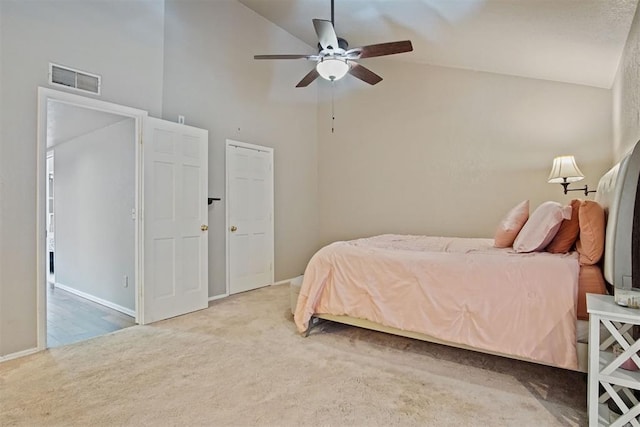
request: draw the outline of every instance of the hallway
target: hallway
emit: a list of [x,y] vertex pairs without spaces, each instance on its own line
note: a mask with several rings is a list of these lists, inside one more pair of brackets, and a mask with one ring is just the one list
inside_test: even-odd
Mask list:
[[47,347],[57,347],[88,339],[131,326],[135,325],[135,318],[88,300],[61,289],[47,285]]

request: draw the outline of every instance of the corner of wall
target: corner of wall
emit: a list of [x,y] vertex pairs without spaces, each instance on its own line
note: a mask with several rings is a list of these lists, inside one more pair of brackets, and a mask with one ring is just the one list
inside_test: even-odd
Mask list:
[[621,111],[622,83],[621,79],[622,61],[622,57],[620,62],[611,91],[612,113],[612,154],[615,163],[621,158],[621,147],[622,143],[621,126]]
[[614,161],[618,161],[633,148],[640,138],[640,88],[637,83],[638,75],[640,75],[640,7],[637,7],[614,82],[612,89],[612,113],[613,135],[612,148],[614,156]]
[[[5,204],[3,203],[4,187],[4,179],[3,174],[4,168],[1,162],[5,157],[2,152],[4,146],[2,142],[4,139],[2,133],[3,125],[2,102],[5,98],[3,95],[3,81],[2,77],[3,73],[3,63],[5,62],[0,59],[0,253],[4,253],[3,246],[3,207]],[[0,357],[4,356],[2,328],[3,322],[2,312],[3,314],[2,303],[3,299],[2,294],[4,280],[3,277],[3,262],[0,257]],[[5,38],[3,35],[3,2],[0,1],[0,53],[3,52],[3,41]]]

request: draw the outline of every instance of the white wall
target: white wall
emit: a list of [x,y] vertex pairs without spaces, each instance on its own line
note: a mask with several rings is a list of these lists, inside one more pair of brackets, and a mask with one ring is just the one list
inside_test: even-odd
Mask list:
[[166,9],[163,119],[176,120],[179,114],[186,115],[186,124],[209,129],[209,189],[211,197],[222,197],[222,201],[209,206],[209,292],[211,296],[225,293],[225,194],[224,145],[227,138],[274,148],[275,196],[275,276],[277,281],[302,274],[308,260],[317,248],[318,233],[316,87],[295,88],[295,84],[306,74],[312,65],[305,61],[255,61],[252,55],[285,52],[310,53],[314,50],[234,0],[211,1],[166,1]]
[[2,112],[0,170],[0,218],[0,327],[1,333],[0,356],[32,348],[36,346],[36,157],[37,86],[47,86],[49,61],[103,75],[101,99],[146,110],[152,115],[159,115],[162,107],[163,42],[164,6],[161,0],[144,0],[121,2],[106,0],[17,1],[1,0],[0,5],[0,108]]
[[[2,53],[5,49],[5,40],[3,28],[4,22],[2,5],[0,1],[0,258],[3,257],[5,252],[5,246],[1,243],[4,240],[2,235],[4,210],[3,207],[5,205],[4,196],[4,183],[5,179],[4,175],[2,159],[5,158],[3,141],[1,131],[4,127],[3,118],[3,104],[1,100],[5,98],[3,76],[3,57]],[[6,353],[3,352],[5,338],[3,332],[3,306],[2,301],[4,300],[3,293],[4,274],[3,273],[3,263],[0,259],[0,356]],[[8,342],[12,342],[11,337]]]
[[492,237],[497,223],[507,210],[521,200],[530,199],[533,208],[545,200],[568,201],[580,193],[562,194],[560,186],[546,183],[554,155],[573,154],[586,177],[585,182],[594,187],[602,173],[611,166],[611,120],[610,91],[576,85],[424,65],[370,59],[365,64],[385,79],[373,88],[349,76],[336,84],[335,133],[331,134],[330,89],[327,84],[322,90],[325,100],[319,110],[319,140],[321,241],[325,242],[381,233],[405,233],[452,236]]
[[622,56],[613,89],[613,145],[614,157],[617,162],[640,140],[640,85],[639,81],[640,75],[640,6],[636,11],[624,52]]
[[[135,205],[135,122],[130,118],[54,146],[55,282],[135,312],[135,226],[131,213]],[[124,287],[124,276],[128,277],[128,287]]]

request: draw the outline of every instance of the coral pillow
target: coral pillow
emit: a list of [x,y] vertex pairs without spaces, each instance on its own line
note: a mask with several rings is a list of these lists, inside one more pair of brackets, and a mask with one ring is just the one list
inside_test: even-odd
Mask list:
[[514,207],[505,215],[498,226],[494,236],[494,246],[500,248],[510,247],[513,243],[517,236],[529,217],[529,200],[525,200]]
[[552,240],[558,231],[563,220],[571,218],[571,206],[562,206],[560,203],[549,201],[541,204],[532,214],[514,241],[513,246],[516,252],[528,252],[539,251],[545,248]]
[[570,251],[578,238],[580,230],[578,212],[579,214],[579,208],[582,200],[578,199],[574,199],[569,203],[572,209],[571,218],[563,220],[557,233],[551,242],[545,249],[547,252],[554,253],[566,253]]
[[589,320],[589,315],[587,311],[586,300],[586,294],[589,293],[607,295],[606,285],[599,266],[585,265],[580,268],[579,275],[579,279],[577,309],[577,318],[581,320]]
[[594,201],[583,201],[580,206],[579,211],[579,225],[580,229],[579,238],[576,244],[576,248],[579,254],[581,265],[592,265],[598,263],[602,256],[604,250],[605,230],[605,215],[604,210],[601,205]]

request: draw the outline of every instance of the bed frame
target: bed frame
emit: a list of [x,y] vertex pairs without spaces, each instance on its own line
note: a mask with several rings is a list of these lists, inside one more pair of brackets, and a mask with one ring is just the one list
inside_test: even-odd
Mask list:
[[[318,313],[310,319],[308,328],[304,335],[308,336],[312,329],[325,320],[415,339],[489,354],[551,366],[553,365],[538,361],[509,354],[494,352],[462,344],[442,340],[429,335],[390,327],[367,320],[343,315],[322,314]],[[599,182],[596,200],[604,206],[606,212],[611,207],[616,210],[621,196],[624,182],[630,180],[638,180],[638,169],[640,169],[640,155],[630,153],[602,177]],[[605,255],[604,270],[610,269],[613,264],[614,255],[610,243],[613,239],[608,238],[612,235],[631,235],[632,230],[619,230],[623,225],[616,221],[607,225],[606,233],[608,245],[605,249]],[[578,371],[586,373],[588,369],[588,343],[577,341]],[[295,284],[292,280],[292,312],[296,309],[293,301],[297,301],[297,294],[302,281],[300,276]],[[640,152],[640,142],[638,142],[638,150],[633,150]],[[635,166],[629,167],[630,161]],[[630,222],[625,228],[631,227]],[[636,173],[633,177],[627,175]]]
[[[315,314],[309,322],[309,327],[304,335],[308,336],[312,329],[316,326],[320,324],[322,320],[330,321],[396,335],[433,343],[489,354],[551,366],[555,365],[548,364],[535,360],[520,357],[509,354],[489,351],[466,345],[439,339],[428,335],[410,331],[393,328],[363,319],[340,315],[322,314]],[[577,342],[578,363],[578,367],[577,371],[587,373],[588,361],[588,343]]]

